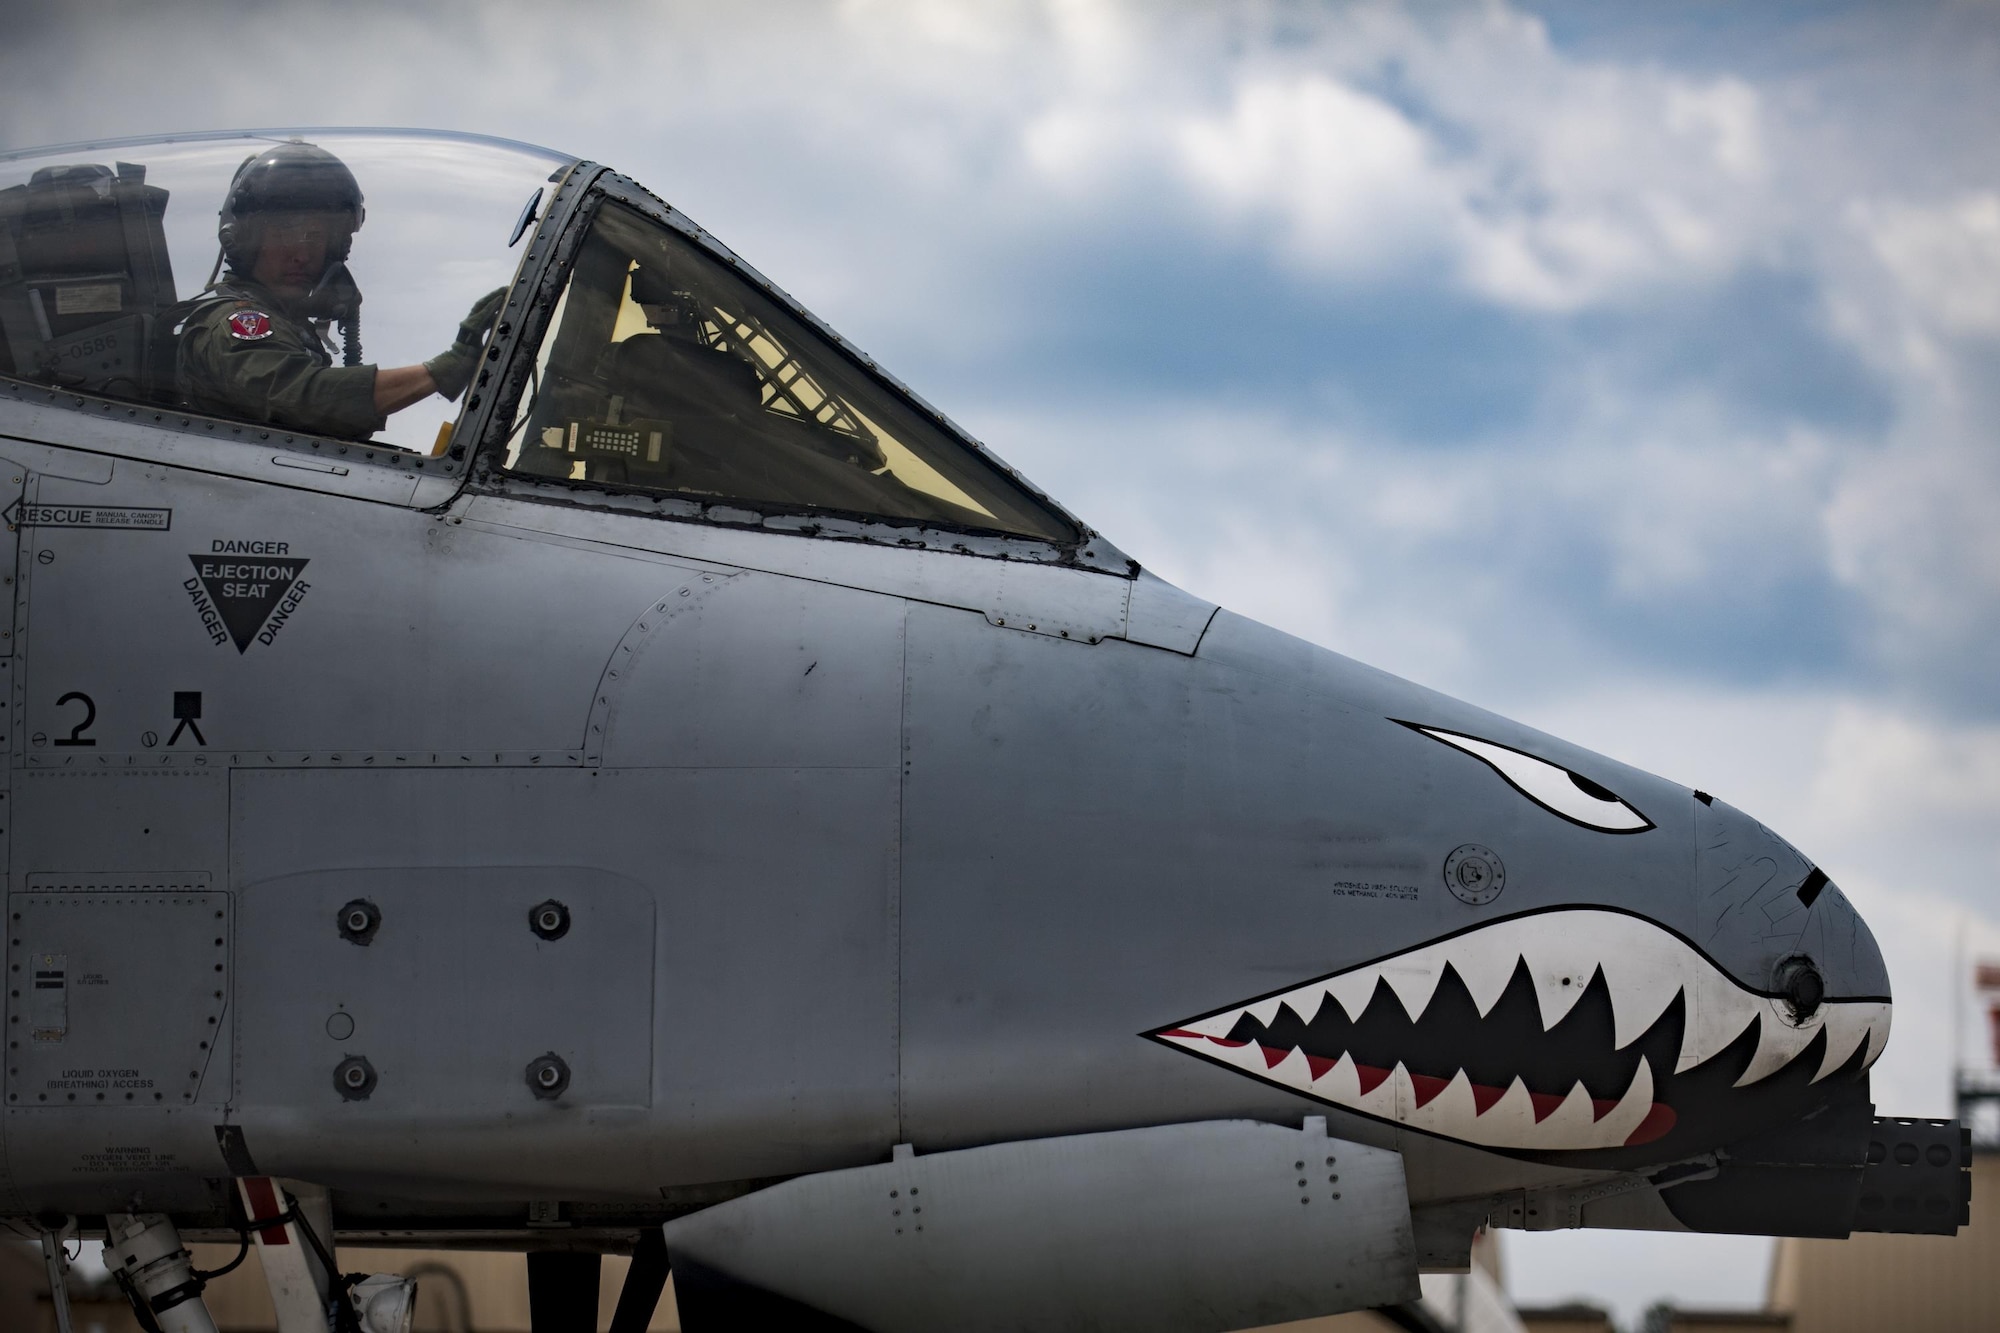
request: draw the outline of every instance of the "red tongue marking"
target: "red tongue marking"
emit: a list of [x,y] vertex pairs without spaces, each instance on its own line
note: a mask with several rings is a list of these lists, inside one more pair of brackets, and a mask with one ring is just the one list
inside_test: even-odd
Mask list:
[[1567,1098],[1567,1093],[1562,1095],[1539,1093],[1529,1091],[1535,1122],[1540,1123],[1557,1110]]
[[1409,1074],[1415,1094],[1415,1107],[1421,1108],[1437,1097],[1449,1084],[1451,1080],[1413,1073]]
[[1359,1082],[1359,1092],[1364,1095],[1372,1091],[1388,1078],[1391,1070],[1383,1068],[1378,1068],[1357,1063],[1355,1067]]
[[1178,1028],[1171,1028],[1160,1031],[1158,1035],[1169,1038],[1190,1039],[1200,1038],[1201,1034]]
[[1248,1041],[1216,1037],[1209,1037],[1209,1041],[1227,1048],[1236,1049],[1248,1045]]
[[1282,1050],[1260,1045],[1260,1049],[1266,1064],[1267,1068],[1274,1068],[1290,1054],[1289,1048]]
[[1620,1104],[1620,1099],[1592,1099],[1593,1122],[1600,1121]]
[[1306,1056],[1311,1077],[1315,1081],[1322,1077],[1336,1065],[1338,1061],[1308,1054]]
[[1471,1087],[1475,1108],[1475,1115],[1482,1115],[1501,1099],[1505,1094],[1506,1089],[1473,1083]]
[[1664,1136],[1671,1131],[1677,1120],[1676,1114],[1670,1106],[1654,1102],[1641,1123],[1625,1140],[1625,1146],[1636,1146],[1652,1142]]

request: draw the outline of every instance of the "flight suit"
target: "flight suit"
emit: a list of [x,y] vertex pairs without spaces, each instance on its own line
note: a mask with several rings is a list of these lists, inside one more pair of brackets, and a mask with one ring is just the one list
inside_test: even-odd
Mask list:
[[180,394],[192,411],[340,438],[365,439],[382,428],[387,420],[374,406],[375,366],[336,366],[331,346],[318,328],[269,290],[231,271],[209,290],[183,327],[178,344],[176,383]]

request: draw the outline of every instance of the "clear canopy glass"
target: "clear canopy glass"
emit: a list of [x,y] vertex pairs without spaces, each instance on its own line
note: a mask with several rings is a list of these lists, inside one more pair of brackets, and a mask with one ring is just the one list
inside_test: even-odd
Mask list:
[[985,458],[917,411],[776,301],[674,228],[615,202],[606,202],[593,219],[543,341],[529,393],[522,400],[505,462],[515,472],[792,512],[814,511],[1003,533],[1060,543],[1075,536],[1072,527]]
[[[186,407],[177,385],[175,326],[190,318],[186,305],[220,276],[219,215],[239,167],[253,157],[293,140],[315,145],[345,164],[366,205],[345,264],[360,298],[354,332],[361,364],[385,368],[418,366],[452,348],[460,322],[480,296],[512,281],[523,247],[511,245],[525,206],[575,163],[572,157],[529,146],[475,136],[387,131],[279,130],[115,141],[0,154],[0,375],[117,398]],[[354,437],[372,433],[344,418],[317,419],[315,406],[280,377],[204,410],[289,429]],[[426,452],[459,406],[432,394],[389,414],[372,439]],[[222,314],[236,316],[217,336],[250,343],[287,336],[285,312],[240,300]],[[319,336],[329,365],[341,366],[348,352],[338,314],[297,337]]]

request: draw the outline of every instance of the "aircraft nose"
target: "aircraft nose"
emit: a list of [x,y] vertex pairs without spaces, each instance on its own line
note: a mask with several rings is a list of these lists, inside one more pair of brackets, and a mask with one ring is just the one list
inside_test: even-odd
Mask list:
[[1888,1001],[1892,992],[1886,966],[1873,932],[1838,887],[1820,876],[1822,883],[1796,948],[1796,956],[1812,961],[1823,977],[1823,996],[1828,999],[1870,998]]
[[1886,1001],[1890,993],[1887,970],[1872,932],[1835,884],[1796,849],[1751,817],[1719,800],[1696,796],[1696,942],[1715,961],[1748,988],[1782,995],[1802,1019],[1828,1000],[1867,998]]

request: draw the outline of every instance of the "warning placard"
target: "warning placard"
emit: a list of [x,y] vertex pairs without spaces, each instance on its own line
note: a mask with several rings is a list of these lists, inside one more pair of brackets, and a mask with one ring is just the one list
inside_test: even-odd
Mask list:
[[196,572],[186,586],[212,638],[219,644],[229,640],[243,653],[253,640],[270,645],[312,587],[300,576],[310,560],[296,557],[197,554],[189,556]]

